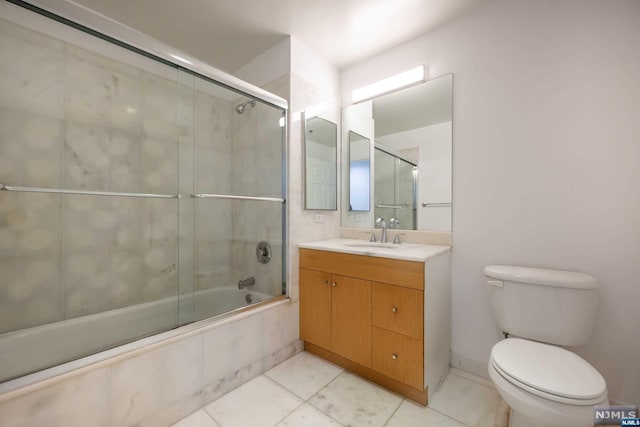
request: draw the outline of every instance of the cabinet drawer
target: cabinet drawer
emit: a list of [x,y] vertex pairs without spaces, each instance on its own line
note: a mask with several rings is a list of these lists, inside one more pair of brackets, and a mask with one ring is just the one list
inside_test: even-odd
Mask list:
[[423,339],[423,322],[424,292],[419,290],[411,289],[397,286],[374,282],[372,285],[372,321],[373,325],[406,335],[419,339]]
[[423,341],[417,339],[392,332],[378,327],[372,327],[372,368],[377,371],[411,386],[418,389],[423,389]]

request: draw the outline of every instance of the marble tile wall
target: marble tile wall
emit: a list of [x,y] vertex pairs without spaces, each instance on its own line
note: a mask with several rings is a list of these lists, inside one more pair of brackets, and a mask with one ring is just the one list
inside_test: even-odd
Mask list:
[[[175,193],[177,189],[176,102],[177,82],[0,19],[0,45],[5,58],[0,65],[0,164],[0,182],[6,185],[130,192]],[[176,294],[177,214],[174,200],[131,199],[120,197],[108,197],[1,192],[0,200],[0,277],[6,278],[0,286],[0,333],[103,311]]]
[[[196,78],[194,107],[195,179],[195,193],[231,194],[232,150],[232,126],[233,102],[214,95],[211,91],[213,84]],[[231,201],[223,200],[204,199],[195,201],[195,245],[196,291],[219,286],[228,286],[231,282],[230,266],[231,262],[231,238],[232,222]]]
[[[243,114],[233,114],[232,188],[233,194],[271,197],[281,197],[282,187],[283,129],[280,125],[281,114],[279,110],[258,102],[255,107],[246,109]],[[233,282],[252,276],[256,278],[255,290],[274,296],[282,294],[283,276],[287,273],[282,271],[282,205],[278,203],[235,201],[231,203],[233,220],[231,249],[232,257],[231,269]],[[266,264],[257,263],[256,248],[260,241],[267,241],[272,246],[272,260]],[[287,98],[289,84],[288,79],[280,79],[269,84],[268,91]]]

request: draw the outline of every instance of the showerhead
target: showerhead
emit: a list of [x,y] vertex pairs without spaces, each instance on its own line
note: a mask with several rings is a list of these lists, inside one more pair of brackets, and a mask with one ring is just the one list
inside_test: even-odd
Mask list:
[[239,104],[235,107],[235,111],[239,114],[243,114],[245,112],[247,105],[250,105],[252,108],[255,107],[256,101],[254,100],[250,100],[244,103],[240,104]]

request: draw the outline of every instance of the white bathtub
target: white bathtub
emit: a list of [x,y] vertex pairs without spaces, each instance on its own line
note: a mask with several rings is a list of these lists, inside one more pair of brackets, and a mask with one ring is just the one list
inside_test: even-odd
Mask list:
[[[0,382],[67,362],[174,328],[178,322],[178,297],[170,297],[164,299],[39,326],[0,335]],[[182,307],[194,307],[196,321],[230,312],[272,298],[270,295],[246,289],[240,290],[234,287],[223,287],[195,292],[193,305],[180,302]],[[245,301],[249,293],[252,300],[250,304]]]
[[[225,287],[196,292],[194,300],[195,318],[196,321],[224,313],[269,299],[271,296],[267,294],[245,289],[240,290],[235,287]],[[247,295],[250,295],[251,301],[247,301]]]

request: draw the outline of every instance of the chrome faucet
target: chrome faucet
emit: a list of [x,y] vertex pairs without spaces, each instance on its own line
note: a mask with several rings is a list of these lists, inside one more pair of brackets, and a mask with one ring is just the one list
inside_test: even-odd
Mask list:
[[387,229],[386,222],[384,218],[381,217],[376,220],[375,225],[376,227],[380,227],[381,229],[381,235],[380,242],[383,243],[387,243],[387,235],[386,233]]
[[389,220],[389,228],[392,229],[397,228],[400,224],[399,218],[398,217],[394,217]]
[[239,280],[238,285],[238,289],[242,289],[248,286],[255,285],[255,279],[254,277],[250,277],[246,279]]

